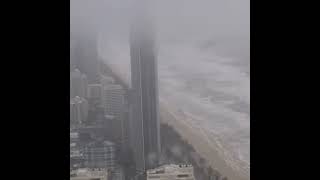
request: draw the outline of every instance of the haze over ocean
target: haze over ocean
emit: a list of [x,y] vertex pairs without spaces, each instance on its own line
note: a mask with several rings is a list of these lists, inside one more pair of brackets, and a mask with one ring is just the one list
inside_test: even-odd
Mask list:
[[[194,121],[220,140],[227,150],[233,153],[239,158],[250,164],[250,34],[250,9],[249,0],[169,0],[151,0],[150,4],[153,14],[157,36],[156,37],[158,49],[159,87],[160,98],[180,110],[193,117]],[[72,1],[71,16],[72,21],[71,30],[82,27],[83,21],[90,22],[90,27],[99,33],[99,51],[104,60],[117,69],[122,76],[129,80],[130,76],[130,58],[128,36],[128,31],[130,23],[131,6],[134,0],[113,0],[97,1],[79,0]]]

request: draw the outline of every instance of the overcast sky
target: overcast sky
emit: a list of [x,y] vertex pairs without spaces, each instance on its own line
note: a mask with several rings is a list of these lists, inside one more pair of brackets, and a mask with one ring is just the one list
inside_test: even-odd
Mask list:
[[[155,18],[156,29],[160,39],[174,38],[183,40],[190,39],[230,38],[237,39],[247,39],[248,41],[249,35],[250,14],[249,0],[147,0],[149,3],[149,7]],[[71,0],[71,30],[73,30],[77,22],[89,22],[96,27],[94,28],[101,32],[115,32],[119,33],[127,31],[126,27],[132,14],[131,8],[132,10],[133,5],[137,5],[137,2],[142,0]]]

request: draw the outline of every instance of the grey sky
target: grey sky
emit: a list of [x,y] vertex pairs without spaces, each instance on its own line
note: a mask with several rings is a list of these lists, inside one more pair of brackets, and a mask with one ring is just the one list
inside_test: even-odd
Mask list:
[[[190,38],[191,39],[205,39],[218,37],[223,38],[249,38],[249,12],[249,0],[149,0],[152,11],[155,16],[157,28],[160,38],[174,37],[182,39]],[[80,20],[80,22],[89,21],[92,25],[96,25],[100,31],[107,31],[121,32],[126,31],[126,26],[131,15],[131,8],[133,4],[137,4],[137,0],[71,0],[71,15],[72,29],[74,28],[73,24]]]

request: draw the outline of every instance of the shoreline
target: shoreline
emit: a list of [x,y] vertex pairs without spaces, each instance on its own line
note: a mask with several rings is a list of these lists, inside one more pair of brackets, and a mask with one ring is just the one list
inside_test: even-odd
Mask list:
[[180,117],[176,117],[174,113],[169,111],[168,105],[164,102],[160,102],[160,116],[164,117],[166,118],[161,118],[164,122],[169,125],[173,128],[185,139],[191,144],[199,155],[206,159],[209,164],[214,168],[215,168],[224,176],[228,177],[229,180],[250,180],[249,173],[242,170],[236,165],[232,165],[225,158],[229,159],[222,147],[217,141],[212,141],[208,134],[200,129],[197,129],[186,122],[187,121],[180,120],[179,121]]
[[[177,114],[169,110],[169,105],[161,100],[161,97],[159,97],[159,115],[166,118],[160,118],[164,121],[160,123],[165,123],[169,125],[173,128],[185,139],[191,144],[199,155],[206,159],[209,164],[214,168],[215,168],[224,176],[228,177],[229,180],[249,180],[250,178],[249,171],[244,170],[236,164],[232,163],[234,159],[229,157],[231,156],[226,154],[229,152],[224,151],[222,146],[219,141],[218,141],[207,132],[197,127],[192,126],[192,124],[186,120],[182,120],[184,117],[177,117]],[[103,62],[112,72],[122,83],[128,85],[127,80],[118,73],[111,70],[114,68],[107,63]]]

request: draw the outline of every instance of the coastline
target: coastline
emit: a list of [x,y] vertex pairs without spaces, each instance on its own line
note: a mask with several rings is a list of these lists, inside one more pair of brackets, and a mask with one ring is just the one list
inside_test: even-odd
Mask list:
[[209,137],[208,133],[197,128],[193,126],[186,121],[182,120],[177,114],[169,110],[170,108],[168,104],[162,101],[160,104],[160,115],[163,122],[169,125],[175,129],[182,137],[192,144],[197,153],[204,158],[205,158],[210,165],[215,168],[224,176],[228,177],[229,180],[249,180],[250,178],[248,172],[240,168],[238,164],[234,164],[232,159],[228,158],[230,156],[226,155],[226,154],[221,145],[218,141],[214,141]]
[[[234,160],[224,151],[222,146],[219,141],[215,140],[215,138],[207,132],[203,130],[196,127],[185,118],[180,116],[176,113],[172,111],[175,108],[170,108],[170,105],[166,103],[159,97],[159,113],[162,118],[163,122],[169,125],[175,129],[183,138],[187,140],[202,157],[206,159],[208,163],[219,171],[230,180],[249,180],[250,178],[249,171],[239,166],[239,162],[234,164]],[[122,80],[122,82],[128,84],[128,79],[121,76],[121,73],[117,73],[113,71],[113,74]],[[114,68],[107,63],[103,62],[112,69]]]

